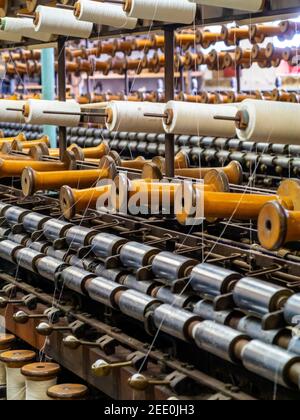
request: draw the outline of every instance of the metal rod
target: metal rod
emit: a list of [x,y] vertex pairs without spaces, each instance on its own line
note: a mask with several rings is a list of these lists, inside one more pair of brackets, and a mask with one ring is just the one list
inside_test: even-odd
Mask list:
[[[66,56],[65,37],[60,36],[57,43],[58,47],[58,95],[59,101],[66,102]],[[59,139],[60,159],[62,160],[65,153],[67,149],[67,132],[66,127],[59,127]]]
[[166,118],[169,116],[165,113],[166,114],[150,113],[144,113],[145,118],[146,117],[155,118]]
[[129,84],[128,71],[129,70],[125,69],[124,76],[124,92],[126,96],[129,94]]
[[56,111],[43,111],[44,114],[55,115],[63,115],[76,116],[95,117],[101,117],[105,118],[107,114],[103,113],[88,113],[82,112],[78,113],[74,112]]
[[236,70],[236,78],[237,84],[236,89],[237,87],[237,93],[241,92],[241,66],[238,64],[237,63]]
[[[42,67],[41,71],[42,87],[42,95],[44,100],[55,100],[55,53],[54,48],[46,48],[41,50],[41,59]],[[57,145],[57,139],[56,126],[44,125],[43,129],[43,133],[49,137],[51,147],[56,149]]]
[[240,122],[240,118],[239,117],[235,117],[223,116],[217,115],[213,117],[215,118],[213,119],[217,120],[230,121],[236,122]]
[[74,10],[74,6],[70,5],[66,5],[59,3],[58,3],[54,6],[57,8],[59,8],[69,10]]
[[35,19],[35,16],[33,15],[21,13],[17,13],[16,16],[22,18],[26,18]]
[[6,108],[6,111],[23,112],[23,109],[11,108]]
[[[175,34],[173,26],[166,26],[164,31],[165,39],[165,98],[166,102],[174,100],[174,67],[175,63],[174,60]],[[172,134],[165,134],[165,147],[166,169],[166,176],[172,179],[175,175],[175,136]]]

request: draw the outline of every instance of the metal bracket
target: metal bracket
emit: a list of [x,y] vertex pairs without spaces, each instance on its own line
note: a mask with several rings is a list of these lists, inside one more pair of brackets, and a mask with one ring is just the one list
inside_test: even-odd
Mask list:
[[233,294],[231,293],[227,293],[229,294],[224,294],[219,296],[215,298],[213,302],[215,311],[221,311],[234,308],[235,306],[235,304],[233,298]]
[[270,330],[283,328],[287,325],[286,324],[284,317],[284,312],[285,311],[281,310],[276,312],[270,313],[266,315],[262,318],[262,329],[265,330]]
[[137,370],[140,371],[140,370],[144,371],[147,370],[147,366],[148,362],[147,355],[146,355],[143,353],[138,351],[131,354],[127,357],[127,360],[132,362],[132,366]]
[[103,350],[106,355],[113,355],[115,352],[116,347],[118,344],[118,342],[113,338],[108,335],[105,335],[96,341],[97,346],[98,344],[102,351]]

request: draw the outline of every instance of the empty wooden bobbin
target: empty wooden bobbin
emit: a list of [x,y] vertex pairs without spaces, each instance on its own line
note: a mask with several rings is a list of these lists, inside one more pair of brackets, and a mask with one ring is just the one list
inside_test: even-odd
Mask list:
[[83,400],[87,397],[88,393],[88,389],[86,386],[79,384],[62,384],[60,385],[56,385],[48,389],[48,390],[47,394],[50,399],[55,400]]
[[25,377],[26,385],[26,400],[32,401],[41,400],[48,400],[50,399],[47,394],[48,389],[53,386],[57,384],[57,377],[60,371],[60,366],[55,363],[35,363],[26,365],[21,368],[21,374]]

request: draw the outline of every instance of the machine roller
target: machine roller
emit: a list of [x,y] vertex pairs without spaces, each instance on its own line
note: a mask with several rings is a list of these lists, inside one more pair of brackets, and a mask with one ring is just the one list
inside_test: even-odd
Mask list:
[[244,277],[236,283],[233,292],[233,298],[236,305],[240,308],[247,311],[256,313],[263,316],[271,312],[275,312],[281,310],[284,306],[289,298],[293,293],[292,291],[283,287],[251,277]]
[[213,297],[220,296],[218,295],[229,293],[232,291],[237,281],[241,279],[241,275],[236,272],[220,267],[207,263],[202,263],[193,268],[191,273],[190,282],[191,286],[195,292]]

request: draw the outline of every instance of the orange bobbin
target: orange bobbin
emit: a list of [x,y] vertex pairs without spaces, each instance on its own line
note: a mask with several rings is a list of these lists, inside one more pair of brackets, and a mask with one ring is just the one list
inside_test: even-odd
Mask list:
[[36,161],[32,161],[24,160],[14,161],[0,160],[0,178],[13,177],[21,177],[22,173],[25,168],[30,167],[35,170],[42,172],[61,171],[71,169],[76,169],[76,160],[74,155],[69,152],[66,152],[64,157],[63,162],[58,161],[52,162]]
[[23,194],[28,197],[38,191],[53,190],[57,190],[66,184],[70,187],[79,189],[86,188],[90,188],[96,185],[101,179],[112,179],[117,175],[116,166],[113,160],[109,157],[105,157],[100,160],[99,169],[76,170],[46,172],[39,172],[35,171],[31,168],[27,168],[23,171],[21,181]]
[[76,214],[86,211],[88,209],[96,209],[98,198],[104,197],[104,201],[103,205],[107,203],[111,195],[112,185],[104,185],[99,187],[80,190],[76,189],[73,189],[68,186],[63,186],[60,191],[60,202],[61,210],[65,218],[69,220],[75,217]]
[[144,157],[140,156],[133,160],[122,160],[117,152],[113,151],[109,152],[109,156],[113,158],[117,166],[125,168],[132,169],[142,170],[145,164],[151,162],[150,160],[146,160]]
[[266,204],[262,209],[259,215],[258,222],[258,236],[260,244],[266,249],[271,250],[278,250],[290,242],[300,241],[300,211],[288,211],[278,202],[274,201]]

